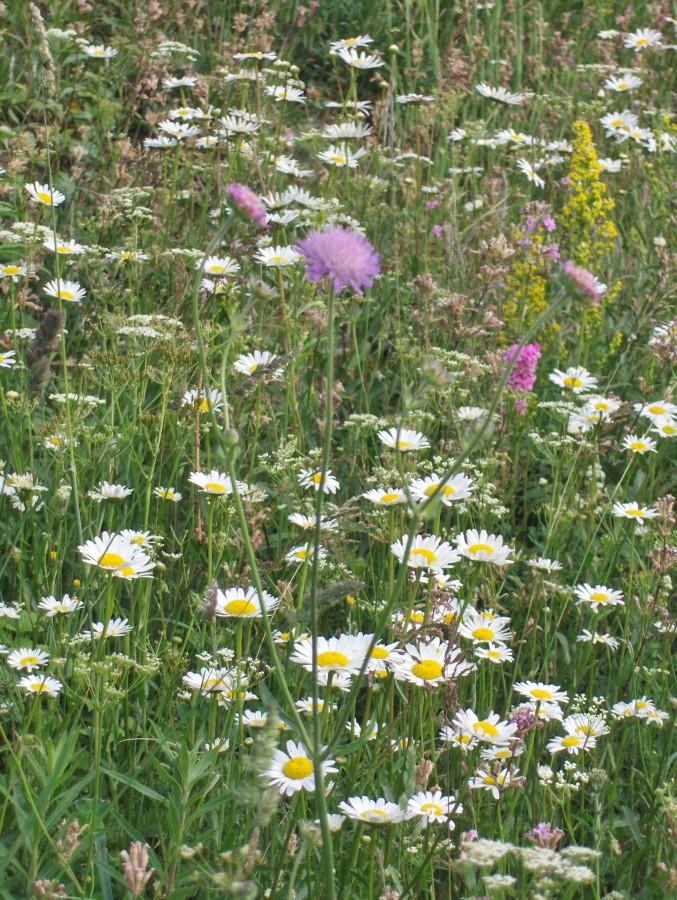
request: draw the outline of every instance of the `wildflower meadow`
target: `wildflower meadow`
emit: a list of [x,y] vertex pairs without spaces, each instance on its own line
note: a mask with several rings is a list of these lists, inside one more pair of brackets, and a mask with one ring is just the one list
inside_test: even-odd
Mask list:
[[0,540],[0,898],[428,900],[495,898],[650,900],[677,894],[675,613],[677,378],[674,199],[677,123],[671,112],[677,37],[669,3],[616,0],[288,0],[0,1]]

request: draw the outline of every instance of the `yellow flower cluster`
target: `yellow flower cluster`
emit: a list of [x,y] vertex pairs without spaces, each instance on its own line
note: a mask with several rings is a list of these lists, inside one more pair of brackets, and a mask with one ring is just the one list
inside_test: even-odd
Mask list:
[[[524,333],[547,307],[547,283],[543,259],[538,251],[544,246],[543,235],[536,233],[531,236],[531,248],[523,253],[517,253],[514,257],[510,273],[506,280],[506,299],[503,308],[503,318],[508,330],[507,338]],[[519,230],[514,233],[515,244],[526,237],[523,231]]]

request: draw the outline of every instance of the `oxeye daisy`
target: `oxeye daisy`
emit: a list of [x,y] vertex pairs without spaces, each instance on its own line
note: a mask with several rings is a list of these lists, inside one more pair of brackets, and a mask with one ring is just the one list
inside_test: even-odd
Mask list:
[[83,50],[88,57],[96,59],[109,59],[113,58],[118,54],[118,50],[109,46],[101,45],[84,45]]
[[49,659],[49,654],[42,650],[30,648],[22,648],[9,652],[6,659],[7,665],[14,669],[24,670],[32,674],[34,669],[39,668],[47,663]]
[[618,590],[613,590],[605,586],[599,585],[592,586],[587,583],[576,586],[574,592],[577,598],[577,605],[588,604],[594,608],[598,609],[607,606],[624,605],[623,596],[623,592]]
[[619,640],[607,634],[600,634],[597,632],[591,632],[587,629],[583,629],[576,639],[579,642],[586,642],[594,644],[592,645],[600,644],[607,645],[611,650],[616,650],[620,644]]
[[339,808],[346,817],[373,825],[386,825],[395,824],[403,821],[405,814],[398,804],[387,801],[383,798],[372,800],[363,795],[349,798],[339,804]]
[[623,439],[622,448],[641,455],[650,452],[656,452],[657,445],[653,439],[647,436],[640,436],[636,434],[630,434]]
[[190,389],[185,392],[181,401],[181,406],[196,410],[202,413],[205,413],[211,410],[218,412],[223,408],[223,395],[221,391],[217,389],[212,389],[206,390],[201,388],[199,389]]
[[539,557],[527,560],[527,564],[532,568],[551,573],[562,570],[562,565],[558,561],[549,559],[544,557]]
[[608,78],[604,84],[604,89],[616,92],[628,92],[636,89],[641,86],[643,82],[641,78],[633,75],[628,75],[624,76],[612,76]]
[[[358,673],[364,661],[366,648],[363,638],[349,635],[344,635],[340,637],[324,638],[318,636],[316,646],[316,665],[319,676],[324,676],[325,681],[330,674],[338,674],[342,673],[351,676]],[[309,638],[296,640],[290,661],[302,666],[307,671],[312,672],[313,666],[313,641]]]
[[475,657],[481,660],[486,660],[495,664],[501,664],[505,662],[512,662],[514,659],[512,650],[504,644],[500,643],[490,643],[485,647],[481,646],[477,646],[474,651]]
[[200,269],[207,275],[220,278],[235,274],[240,271],[240,265],[234,259],[227,257],[208,256],[196,264],[196,268]]
[[451,744],[454,748],[459,749],[465,754],[476,748],[479,744],[477,737],[470,733],[466,732],[460,732],[450,726],[443,726],[440,731],[439,736],[440,740],[444,743]]
[[[460,555],[451,545],[434,535],[422,536],[417,534],[412,542],[410,551],[406,561],[407,566],[414,568],[426,568],[435,570],[447,568],[459,561]],[[401,539],[391,544],[391,551],[400,562],[404,561],[405,554],[408,543],[408,538],[405,534]]]
[[110,483],[102,480],[96,488],[88,492],[88,496],[98,502],[106,500],[111,500],[116,501],[124,499],[133,493],[133,489],[123,485]]
[[0,279],[5,278],[9,278],[14,282],[18,282],[19,278],[27,275],[29,271],[28,267],[24,265],[11,263],[0,263]]
[[63,203],[65,199],[65,195],[59,191],[51,188],[46,184],[37,182],[31,183],[26,183],[25,188],[33,201],[48,206],[58,206]]
[[75,597],[72,598],[66,593],[60,601],[53,596],[42,597],[38,604],[38,608],[44,611],[47,618],[51,618],[60,615],[68,615],[72,613],[83,606],[82,602]]
[[67,241],[59,239],[55,240],[53,235],[49,235],[43,240],[43,245],[48,251],[56,253],[61,256],[79,255],[83,253],[85,249],[83,246],[73,241]]
[[132,631],[133,627],[126,618],[117,617],[110,620],[106,623],[100,622],[93,622],[91,631],[87,630],[83,632],[83,635],[89,638],[98,639],[112,637],[120,637],[124,636]]
[[375,55],[366,53],[365,51],[358,51],[351,47],[342,47],[337,51],[340,58],[349,66],[356,69],[371,69],[380,67],[384,65],[384,61]]
[[447,824],[450,829],[454,828],[455,824],[450,817],[454,814],[459,814],[463,813],[463,807],[453,795],[443,795],[440,790],[433,791],[420,791],[408,799],[405,819],[421,818],[424,826],[432,824]]
[[265,87],[265,93],[277,102],[291,102],[303,104],[306,98],[301,90],[292,86],[286,85],[270,85]]
[[413,480],[410,487],[413,498],[422,503],[434,496],[441,501],[443,505],[450,506],[471,496],[475,488],[475,484],[472,479],[462,474],[452,475],[443,482],[437,474],[433,473],[429,477]]
[[12,368],[16,365],[15,351],[0,351],[0,368],[5,368],[7,369]]
[[[304,544],[293,547],[284,557],[286,562],[293,564],[301,564],[312,561],[314,556],[315,548],[313,543],[308,542]],[[320,563],[327,558],[327,552],[325,548],[319,547],[317,552]]]
[[510,105],[521,105],[525,98],[523,94],[510,92],[502,87],[495,87],[483,82],[475,85],[475,90],[483,97]]
[[487,533],[484,529],[480,531],[470,529],[458,535],[455,540],[458,551],[461,555],[469,559],[480,562],[488,562],[498,566],[511,565],[515,561],[510,558],[510,554],[514,552],[512,548],[505,545],[501,536]]
[[58,280],[54,279],[45,284],[43,290],[49,296],[68,302],[81,302],[86,296],[86,290],[76,281]]
[[[312,531],[316,528],[317,520],[315,516],[309,516],[298,513],[292,513],[288,515],[288,521],[306,531]],[[336,531],[338,528],[338,522],[334,519],[320,518],[320,530],[327,531]]]
[[513,689],[518,693],[537,703],[564,704],[568,703],[568,697],[566,693],[561,690],[559,685],[548,684],[539,682],[527,681],[523,682],[518,682],[513,685]]
[[478,643],[501,642],[511,641],[512,633],[509,628],[510,619],[507,617],[489,616],[470,607],[463,614],[462,623],[459,628],[459,635]]
[[[286,742],[285,751],[279,750],[274,750],[271,762],[267,770],[261,775],[269,780],[269,783],[277,788],[282,796],[291,796],[300,790],[313,791],[315,787],[315,766],[310,758],[304,745],[290,740]],[[322,776],[339,771],[334,764],[334,760],[329,759],[323,761],[320,765]]]
[[617,502],[613,504],[612,512],[615,517],[624,518],[631,518],[638,522],[642,522],[643,520],[656,518],[659,513],[655,507],[645,507],[635,503],[623,503]]
[[[212,470],[208,473],[200,472],[194,472],[190,474],[188,481],[197,486],[201,492],[209,495],[218,496],[227,496],[233,493],[233,485],[229,476],[216,470]],[[237,487],[242,493],[242,485],[238,482]]]
[[584,393],[597,387],[597,378],[581,366],[570,367],[565,371],[555,369],[549,376],[550,381],[576,394]]
[[675,417],[677,414],[677,406],[671,402],[662,400],[645,403],[647,404],[637,403],[633,405],[633,409],[641,416],[649,419],[655,423],[659,419],[666,417]]
[[317,491],[321,489],[324,493],[335,494],[339,489],[340,485],[338,480],[331,474],[331,470],[327,470],[324,474],[324,479],[322,471],[303,469],[299,474],[298,479],[301,486],[307,488],[311,488]]
[[123,571],[131,566],[145,568],[148,572],[154,565],[137,544],[131,542],[120,535],[103,532],[100,536],[81,545],[77,548],[85,563],[98,567],[110,573]]
[[298,262],[303,257],[300,253],[292,247],[278,245],[260,248],[254,256],[254,259],[268,267],[284,267],[292,265]]
[[519,158],[516,162],[517,166],[520,170],[527,178],[527,180],[534,184],[539,188],[545,188],[545,180],[538,175],[534,164],[523,158]]
[[182,494],[171,487],[156,486],[153,490],[153,493],[156,498],[167,501],[177,503],[182,499]]
[[235,678],[235,684],[239,680],[240,686],[246,686],[246,679],[242,676],[234,675],[231,670],[224,668],[203,667],[199,672],[189,672],[183,676],[182,681],[189,689],[198,691],[204,696],[216,693],[224,693],[231,690]]
[[264,591],[261,599],[255,587],[249,587],[245,589],[233,588],[217,591],[216,598],[215,614],[220,617],[249,618],[261,618],[262,614],[261,608],[262,604],[268,614],[273,612],[279,604],[279,599]]
[[55,678],[45,675],[31,675],[23,677],[16,686],[30,694],[44,695],[51,697],[57,697],[62,688],[62,683]]
[[382,489],[373,489],[363,493],[362,496],[374,505],[387,507],[402,504],[407,502],[406,494],[403,490],[398,488],[387,487]]
[[503,763],[523,754],[524,752],[524,744],[513,741],[509,744],[503,745],[499,744],[495,745],[491,745],[482,750],[480,755],[482,759],[491,762],[499,762]]
[[416,451],[430,447],[430,442],[424,435],[417,431],[406,429],[391,428],[386,430],[382,430],[377,433],[377,437],[386,447],[404,452]]
[[513,740],[518,728],[517,723],[501,720],[498,714],[491,712],[481,719],[477,715],[472,709],[465,709],[458,712],[455,716],[452,725],[460,732],[469,734],[481,741],[492,744],[505,744]]
[[603,716],[584,713],[579,713],[568,716],[563,720],[563,724],[566,731],[571,734],[578,734],[587,737],[597,738],[609,734],[609,729]]
[[661,437],[674,438],[677,434],[677,419],[670,416],[660,416],[655,418],[654,423],[654,432]]
[[502,768],[494,772],[487,771],[487,769],[480,767],[468,782],[468,786],[471,790],[478,789],[482,789],[491,793],[495,800],[499,800],[501,792],[509,788],[511,784],[519,772],[519,769]]
[[596,741],[593,737],[576,734],[566,734],[566,735],[555,737],[548,742],[547,747],[548,751],[553,755],[562,751],[566,752],[570,755],[578,755],[579,752],[593,749],[596,745]]
[[651,47],[655,47],[661,45],[662,41],[662,34],[658,30],[647,28],[641,28],[635,32],[627,34],[624,41],[624,47],[631,49],[638,52]]
[[356,37],[341,39],[330,43],[330,55],[338,55],[343,50],[348,50],[357,47],[365,47],[374,42],[373,39],[368,35],[360,35]]
[[357,168],[360,159],[366,155],[366,150],[362,148],[355,151],[351,150],[346,144],[340,145],[332,145],[326,150],[322,151],[317,154],[318,159],[330,165],[340,168]]
[[433,686],[468,674],[474,670],[474,665],[466,662],[459,658],[461,654],[460,649],[434,636],[429,640],[407,645],[392,661],[392,670],[397,680],[410,682],[419,686]]
[[233,364],[233,368],[238,372],[249,376],[260,373],[263,370],[269,372],[275,377],[279,377],[282,373],[282,367],[275,367],[275,363],[278,361],[279,357],[268,351],[262,351],[256,350],[251,353],[241,355]]
[[269,723],[269,717],[267,712],[263,710],[246,710],[241,714],[236,714],[236,721],[238,725],[250,728],[263,728]]

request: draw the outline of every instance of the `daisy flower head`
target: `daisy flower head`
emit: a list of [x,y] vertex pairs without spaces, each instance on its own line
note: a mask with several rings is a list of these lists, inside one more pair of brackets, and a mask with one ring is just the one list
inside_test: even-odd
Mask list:
[[5,369],[13,368],[16,364],[15,351],[0,351],[0,368],[7,368]]
[[515,738],[518,727],[517,723],[499,719],[499,715],[493,712],[489,713],[481,720],[471,708],[457,712],[452,724],[459,732],[468,734],[480,741],[491,744],[507,744]]
[[49,206],[59,206],[65,201],[65,195],[59,191],[51,188],[48,184],[43,184],[36,181],[32,183],[26,183],[25,188],[34,202]]
[[495,800],[499,800],[502,791],[508,789],[513,781],[519,773],[519,769],[503,768],[497,771],[492,772],[487,770],[486,768],[480,767],[468,782],[468,786],[471,790],[480,789],[490,792]]
[[[455,564],[460,559],[460,555],[451,545],[435,535],[415,535],[405,564],[412,568],[425,568],[436,570],[447,568]],[[391,551],[400,562],[404,561],[409,536],[404,535],[401,539],[391,544]]]
[[58,279],[54,279],[45,284],[43,290],[47,295],[66,302],[81,302],[86,296],[86,291],[78,282]]
[[428,477],[412,481],[411,488],[411,495],[419,502],[424,503],[433,496],[446,506],[451,506],[456,502],[463,501],[470,497],[475,488],[474,480],[463,474],[452,475],[443,482],[437,474],[434,473]]
[[71,598],[69,594],[65,594],[60,602],[55,596],[42,597],[38,604],[38,608],[42,610],[47,618],[52,618],[58,615],[68,615],[72,613],[83,606],[82,602],[75,597]]
[[480,562],[488,562],[498,566],[511,565],[515,561],[509,558],[510,554],[514,552],[512,548],[505,545],[501,536],[490,534],[485,530],[478,531],[474,529],[470,529],[458,535],[455,540],[459,553],[469,559]]
[[387,447],[391,449],[395,449],[401,452],[409,452],[429,448],[430,444],[429,440],[421,433],[417,431],[408,429],[399,429],[394,427],[386,430],[382,430],[377,433],[378,439]]
[[406,494],[402,489],[390,487],[382,489],[373,489],[363,493],[362,496],[374,505],[385,507],[399,505],[407,502]]
[[463,813],[463,807],[453,795],[443,795],[439,789],[435,791],[422,791],[418,792],[408,800],[405,819],[422,818],[422,824],[426,827],[431,824],[447,824],[450,829],[454,828],[455,824],[451,818],[452,814],[459,814]]
[[591,632],[587,629],[583,629],[581,633],[577,637],[576,641],[581,642],[591,643],[594,645],[600,644],[608,646],[611,650],[616,650],[620,644],[619,640],[607,634],[600,634],[597,632]]
[[578,366],[573,366],[564,371],[556,369],[549,375],[550,381],[559,386],[572,391],[575,395],[587,392],[597,387],[597,377],[592,375],[584,367]]
[[[303,564],[311,561],[314,557],[315,547],[313,543],[308,542],[304,544],[293,547],[290,551],[288,551],[284,558],[287,563],[294,564]],[[317,550],[319,562],[322,563],[327,557],[327,553],[326,549],[320,546]]]
[[156,486],[153,490],[153,493],[156,498],[167,501],[177,503],[182,499],[182,494],[171,487]]
[[626,75],[624,76],[612,76],[607,79],[604,84],[604,89],[616,92],[628,92],[639,88],[643,83],[642,79],[634,75]]
[[548,751],[553,755],[559,752],[565,752],[571,755],[578,755],[579,752],[593,749],[596,745],[596,741],[594,737],[573,733],[568,733],[565,735],[557,736],[549,741],[546,746]]
[[55,240],[53,235],[49,235],[43,240],[43,245],[48,251],[56,253],[61,256],[80,255],[86,250],[83,246],[74,241],[67,241],[59,239]]
[[297,244],[298,249],[303,257],[308,281],[314,283],[326,278],[331,282],[334,292],[339,293],[347,287],[357,294],[362,295],[364,288],[371,287],[374,278],[381,273],[380,258],[367,238],[353,230],[337,226],[329,226],[321,230],[311,232]]
[[254,256],[255,260],[268,267],[279,268],[293,265],[301,259],[302,255],[297,250],[290,246],[278,245],[260,248]]
[[517,166],[522,173],[526,176],[527,180],[534,184],[539,188],[545,188],[545,180],[537,173],[535,165],[525,158],[519,158],[516,162]]
[[566,693],[561,690],[559,685],[549,684],[538,682],[527,681],[523,682],[518,682],[513,685],[513,689],[518,693],[539,704],[564,704],[568,703],[568,697]]
[[523,94],[519,93],[513,93],[508,91],[502,87],[495,87],[484,82],[475,85],[475,89],[483,98],[491,99],[509,105],[522,105],[525,98]]
[[262,370],[269,372],[275,377],[279,377],[282,373],[282,367],[273,368],[279,357],[268,351],[255,350],[251,353],[243,354],[234,362],[233,367],[237,372],[250,376],[257,374]]
[[133,627],[126,618],[117,617],[110,620],[106,623],[100,622],[93,622],[91,631],[88,630],[83,632],[84,636],[94,639],[99,639],[111,637],[115,638],[124,636],[132,631]]
[[18,683],[17,686],[29,694],[34,694],[47,696],[52,698],[57,697],[62,688],[62,683],[56,679],[46,675],[31,675],[23,677]]
[[[349,635],[329,638],[318,637],[316,648],[317,652],[316,661],[318,684],[327,684],[330,679],[335,686],[341,676],[349,683],[353,676],[359,672],[364,662],[367,647],[362,638]],[[313,643],[311,638],[302,638],[295,642],[293,651],[290,657],[290,661],[301,666],[308,672],[312,672],[313,666]]]
[[199,389],[190,389],[185,392],[181,400],[181,407],[193,409],[201,413],[205,413],[211,410],[217,412],[221,410],[223,406],[223,395],[221,391],[217,389],[212,389],[206,390],[201,388]]
[[649,452],[656,452],[656,441],[647,436],[642,436],[635,434],[630,434],[623,439],[622,448],[634,453],[642,455]]
[[354,37],[337,40],[330,43],[330,55],[338,55],[343,50],[348,50],[357,47],[366,47],[373,43],[373,38],[367,34]]
[[208,256],[196,263],[196,268],[202,271],[205,275],[220,278],[235,274],[240,271],[240,264],[230,257]]
[[18,282],[19,278],[27,275],[29,271],[28,267],[24,265],[11,263],[0,263],[0,279],[7,278],[11,278],[13,282]]
[[[277,788],[282,796],[291,796],[301,790],[311,791],[315,790],[315,766],[303,744],[288,740],[286,744],[285,750],[275,749],[270,765],[267,770],[260,775],[268,779],[269,783]],[[334,764],[334,760],[328,759],[320,764],[322,776],[339,771]]]
[[633,405],[633,408],[641,417],[646,418],[655,423],[656,421],[666,417],[673,417],[677,416],[677,405],[665,400],[658,400],[647,403],[637,403]]
[[660,46],[662,42],[662,35],[659,31],[648,28],[641,28],[634,32],[627,34],[624,41],[624,47],[639,52],[648,48]]
[[[189,482],[197,486],[202,493],[215,496],[227,496],[233,493],[233,484],[229,476],[216,470],[212,470],[208,473],[198,472],[192,472],[189,477]],[[237,487],[240,493],[245,486],[238,482]]]
[[95,489],[88,492],[88,496],[98,502],[106,500],[111,500],[116,501],[124,499],[132,494],[134,489],[123,485],[110,483],[106,481],[102,481]]
[[264,590],[260,598],[256,588],[250,587],[245,589],[233,588],[217,591],[215,612],[216,616],[223,617],[246,618],[262,618],[262,605],[268,613],[272,613],[279,604],[279,599]]
[[459,628],[459,635],[477,643],[492,643],[497,642],[504,643],[512,639],[512,633],[509,628],[510,619],[478,611],[469,606],[463,614],[462,622]]
[[550,573],[562,570],[562,564],[555,560],[551,560],[544,557],[539,557],[527,560],[527,564],[532,568]]
[[317,154],[318,159],[330,165],[340,168],[348,168],[352,169],[357,168],[360,159],[366,155],[366,150],[361,148],[356,151],[351,150],[345,143],[342,145],[332,145],[326,150],[322,151]]
[[301,486],[305,488],[311,488],[317,491],[321,490],[325,493],[334,494],[339,490],[340,484],[338,480],[331,474],[331,470],[327,470],[324,474],[324,479],[322,471],[303,469],[299,474],[298,479]]
[[604,716],[585,713],[578,713],[566,717],[563,721],[563,725],[568,734],[578,734],[584,737],[598,738],[610,733]]
[[468,674],[474,670],[475,666],[460,659],[461,650],[436,636],[426,641],[421,641],[415,644],[407,644],[404,650],[393,659],[392,666],[395,678],[399,681],[406,681],[422,687],[431,687]]
[[42,650],[30,648],[21,648],[9,652],[6,658],[7,665],[14,669],[23,670],[32,673],[35,669],[39,668],[47,663],[49,659],[49,654]]
[[138,545],[129,541],[120,534],[104,532],[101,535],[78,546],[78,551],[86,564],[98,567],[111,574],[119,573],[119,577],[133,577],[148,576],[155,565]]
[[628,518],[633,519],[639,523],[647,519],[652,519],[658,517],[658,510],[654,507],[645,507],[635,503],[623,503],[617,502],[613,504],[612,511],[614,517],[621,518]]
[[293,102],[302,104],[305,103],[305,97],[301,89],[287,85],[271,85],[265,87],[265,92],[268,96],[272,97],[275,102]]
[[670,416],[660,416],[653,421],[654,431],[658,436],[668,438],[674,438],[677,434],[677,419]]
[[479,741],[475,736],[467,732],[461,732],[450,726],[443,726],[440,731],[439,736],[440,740],[444,743],[451,744],[454,748],[459,749],[464,753],[467,753],[479,746]]
[[372,800],[364,795],[349,798],[339,804],[339,809],[348,818],[376,826],[396,824],[404,820],[405,814],[398,804],[387,801],[383,798]]
[[489,642],[487,646],[476,646],[474,653],[476,658],[480,660],[486,660],[494,664],[500,665],[506,662],[510,662],[514,661],[512,650],[503,643],[497,643]]
[[342,47],[337,53],[344,62],[351,67],[357,69],[372,69],[380,67],[385,63],[378,56],[362,51],[358,51],[353,48]]
[[577,598],[577,605],[588,604],[593,608],[600,609],[607,606],[624,605],[623,596],[623,592],[619,590],[614,590],[605,586],[599,585],[592,586],[587,583],[577,585],[574,591]]
[[103,45],[88,45],[83,46],[83,51],[88,57],[96,59],[109,59],[113,58],[118,54],[118,50],[112,47]]

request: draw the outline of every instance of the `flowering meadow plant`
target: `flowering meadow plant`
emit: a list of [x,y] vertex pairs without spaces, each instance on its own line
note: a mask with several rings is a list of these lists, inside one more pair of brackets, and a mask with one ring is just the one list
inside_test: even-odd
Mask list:
[[2,9],[6,53],[0,155],[0,531],[0,896],[10,898],[366,898],[660,898],[674,895],[677,807],[673,776],[676,521],[677,345],[671,236],[677,132],[669,103],[676,30],[664,4],[588,3],[284,3],[280,0],[128,4],[7,4]]

